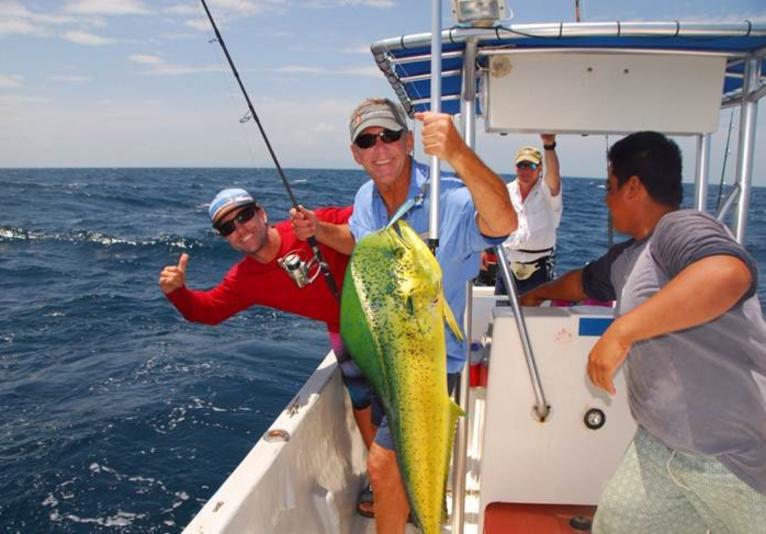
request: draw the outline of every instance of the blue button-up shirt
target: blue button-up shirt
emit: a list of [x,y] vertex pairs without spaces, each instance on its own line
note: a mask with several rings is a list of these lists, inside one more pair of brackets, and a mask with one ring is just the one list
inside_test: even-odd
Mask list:
[[[436,256],[442,270],[445,296],[457,320],[462,324],[465,306],[465,284],[477,275],[480,263],[480,252],[489,247],[502,243],[505,237],[492,238],[481,235],[477,225],[477,214],[468,188],[454,175],[442,173],[440,184],[439,244]],[[364,236],[385,226],[390,221],[384,201],[371,179],[361,186],[355,197],[353,213],[349,221],[350,230],[357,242]],[[422,205],[413,207],[402,217],[424,239],[428,237],[430,191],[426,191],[425,199]],[[465,344],[457,340],[446,326],[447,368],[449,373],[460,372],[465,358]],[[413,160],[408,199],[415,198],[429,178],[430,168]]]

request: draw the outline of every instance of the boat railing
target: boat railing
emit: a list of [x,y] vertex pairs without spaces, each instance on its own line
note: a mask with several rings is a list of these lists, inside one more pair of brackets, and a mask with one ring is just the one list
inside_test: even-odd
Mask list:
[[536,361],[534,355],[528,331],[520,305],[514,279],[505,256],[502,245],[498,245],[494,248],[498,259],[497,264],[502,275],[508,292],[508,296],[513,312],[517,329],[520,337],[535,399],[534,413],[539,422],[544,422],[548,415],[550,408],[547,403]]

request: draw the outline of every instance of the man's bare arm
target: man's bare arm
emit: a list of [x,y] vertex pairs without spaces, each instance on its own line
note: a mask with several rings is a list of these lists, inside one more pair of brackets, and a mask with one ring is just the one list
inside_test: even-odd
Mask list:
[[532,306],[537,306],[543,301],[557,299],[575,302],[583,300],[589,297],[583,289],[582,280],[582,270],[573,270],[556,279],[541,285],[521,295],[520,299],[521,305]]
[[348,224],[337,224],[318,220],[315,214],[310,210],[305,209],[303,206],[299,206],[297,210],[293,207],[290,211],[291,223],[297,237],[302,240],[307,240],[310,236],[315,236],[317,241],[338,251],[344,254],[350,255],[353,250],[355,243],[353,236],[349,228]]

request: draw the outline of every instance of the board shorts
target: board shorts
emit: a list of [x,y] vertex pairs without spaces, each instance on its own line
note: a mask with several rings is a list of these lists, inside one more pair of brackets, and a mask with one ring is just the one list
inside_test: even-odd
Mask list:
[[345,347],[342,341],[340,334],[336,332],[328,332],[332,349],[335,353],[343,382],[349,394],[352,406],[354,410],[362,410],[372,405],[372,401],[373,391],[370,383],[356,364],[352,359],[350,354]]

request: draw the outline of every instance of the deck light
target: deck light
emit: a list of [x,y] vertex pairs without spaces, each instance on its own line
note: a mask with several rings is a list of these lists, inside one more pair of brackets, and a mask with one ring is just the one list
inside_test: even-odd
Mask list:
[[471,27],[491,27],[501,20],[511,16],[506,17],[506,12],[511,12],[506,7],[506,0],[452,0],[452,8],[453,14],[458,24]]

